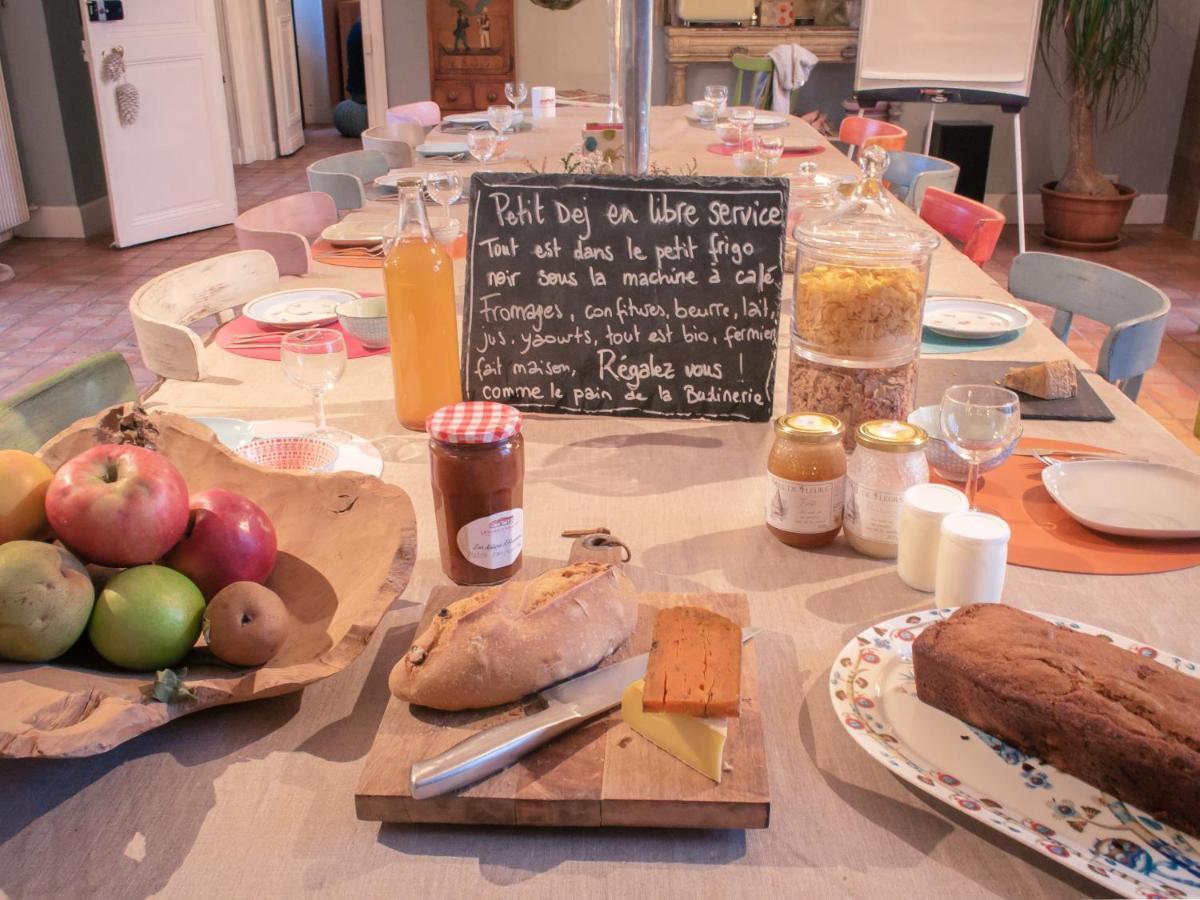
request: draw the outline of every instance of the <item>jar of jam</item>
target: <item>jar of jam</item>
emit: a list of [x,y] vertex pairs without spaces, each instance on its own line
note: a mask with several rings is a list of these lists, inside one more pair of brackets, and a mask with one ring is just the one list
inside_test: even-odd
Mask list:
[[487,585],[505,581],[521,568],[523,541],[523,487],[524,465],[521,412],[502,403],[471,401],[443,406],[428,417],[426,426],[430,439],[431,475],[442,569],[451,580],[462,585]]
[[898,554],[900,510],[904,495],[908,487],[929,482],[929,472],[924,449],[929,435],[921,428],[906,422],[890,420],[871,420],[861,424],[854,433],[856,448],[849,463],[845,506],[845,530],[847,541],[858,553],[877,558],[896,558]]
[[786,545],[801,548],[824,546],[835,538],[842,526],[847,460],[841,439],[844,431],[843,423],[835,417],[819,413],[805,412],[780,416],[775,423],[775,439],[768,458],[768,480],[770,489],[766,509],[766,523],[770,532]]

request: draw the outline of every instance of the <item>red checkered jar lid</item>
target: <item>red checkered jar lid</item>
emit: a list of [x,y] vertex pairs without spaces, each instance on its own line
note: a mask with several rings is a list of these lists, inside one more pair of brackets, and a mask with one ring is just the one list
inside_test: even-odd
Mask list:
[[523,423],[523,414],[518,410],[505,404],[487,401],[467,401],[444,406],[430,415],[426,422],[426,429],[431,438],[445,443],[458,444],[488,444],[505,440],[519,433]]

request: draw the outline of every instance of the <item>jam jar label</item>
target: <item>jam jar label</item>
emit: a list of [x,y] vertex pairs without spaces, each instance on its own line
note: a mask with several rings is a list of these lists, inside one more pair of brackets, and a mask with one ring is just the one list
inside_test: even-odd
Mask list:
[[899,518],[904,493],[872,488],[856,482],[851,477],[847,482],[845,509],[845,523],[846,527],[865,539],[891,544],[898,542]]
[[841,526],[845,491],[845,476],[826,481],[802,482],[784,479],[768,471],[769,491],[766,509],[766,522],[774,528],[794,534],[823,534]]
[[515,508],[476,519],[463,526],[458,532],[457,543],[462,556],[471,563],[482,568],[499,569],[512,565],[521,554],[523,546],[523,509]]

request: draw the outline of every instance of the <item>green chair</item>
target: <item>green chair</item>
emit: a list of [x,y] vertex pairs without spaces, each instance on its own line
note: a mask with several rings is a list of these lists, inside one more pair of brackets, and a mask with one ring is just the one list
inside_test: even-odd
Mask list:
[[[773,71],[773,62],[768,58],[760,58],[742,54],[734,54],[731,61],[737,73],[733,92],[732,106],[749,105],[762,109],[769,109],[772,101]],[[747,72],[752,73],[749,83],[748,97],[743,100],[744,77]]]
[[0,401],[0,449],[16,449],[35,452],[49,439],[76,421],[118,404],[136,400],[138,392],[129,367],[122,355],[115,352],[104,352],[71,366]]

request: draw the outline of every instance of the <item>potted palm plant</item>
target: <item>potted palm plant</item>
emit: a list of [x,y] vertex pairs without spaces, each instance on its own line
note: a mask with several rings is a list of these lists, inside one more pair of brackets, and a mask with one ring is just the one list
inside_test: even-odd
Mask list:
[[1117,123],[1130,113],[1145,92],[1157,25],[1156,0],[1043,0],[1039,49],[1059,91],[1069,102],[1067,169],[1058,181],[1041,186],[1046,239],[1056,245],[1081,249],[1103,249],[1117,246],[1120,229],[1137,194],[1133,188],[1114,183],[1099,171],[1094,155],[1098,116],[1107,127]]

